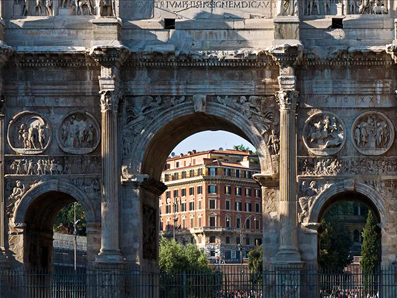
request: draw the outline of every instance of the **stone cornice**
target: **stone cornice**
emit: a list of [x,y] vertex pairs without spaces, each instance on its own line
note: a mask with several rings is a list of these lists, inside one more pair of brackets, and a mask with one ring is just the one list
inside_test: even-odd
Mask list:
[[117,42],[114,43],[101,45],[97,45],[87,50],[87,54],[91,57],[98,63],[103,66],[108,68],[114,66],[120,67],[127,59],[130,53],[129,48]]
[[239,178],[226,177],[222,178],[218,176],[200,176],[195,179],[189,180],[191,179],[182,179],[171,181],[164,182],[167,187],[186,186],[193,185],[199,183],[221,183],[225,184],[230,183],[231,185],[244,186],[248,186],[253,187],[257,186],[257,184],[253,179]]
[[283,43],[272,47],[267,50],[267,52],[277,64],[281,67],[288,67],[295,66],[301,62],[303,56],[303,52],[304,48],[302,44],[298,42],[292,42],[290,43]]

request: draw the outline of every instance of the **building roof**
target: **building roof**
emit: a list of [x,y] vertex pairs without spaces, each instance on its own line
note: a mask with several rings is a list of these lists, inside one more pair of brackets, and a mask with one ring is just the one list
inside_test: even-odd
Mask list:
[[182,159],[184,158],[202,155],[207,154],[215,154],[232,155],[236,155],[252,157],[257,157],[257,154],[255,154],[251,151],[245,152],[247,151],[241,151],[232,149],[218,150],[213,149],[211,150],[201,151],[197,152],[194,150],[190,151],[186,154],[184,154],[172,157],[167,158],[167,161],[174,160]]

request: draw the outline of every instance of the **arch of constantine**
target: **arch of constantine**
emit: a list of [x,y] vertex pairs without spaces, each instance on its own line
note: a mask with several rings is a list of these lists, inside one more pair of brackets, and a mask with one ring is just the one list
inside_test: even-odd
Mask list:
[[[362,1],[346,0],[229,0],[198,1],[174,0],[60,0],[1,0],[0,45],[0,111],[0,266],[49,269],[52,261],[52,224],[58,211],[69,202],[79,201],[84,208],[87,217],[88,259],[91,264],[115,265],[128,264],[156,267],[158,259],[158,197],[167,187],[159,180],[164,163],[173,148],[186,137],[203,130],[226,130],[239,135],[251,142],[259,153],[261,172],[254,177],[263,189],[264,264],[317,264],[317,230],[321,216],[332,203],[350,194],[376,211],[382,232],[382,265],[396,262],[397,246],[397,180],[397,148],[395,144],[397,61],[396,30],[397,2],[393,0]],[[272,144],[280,142],[280,149]]]

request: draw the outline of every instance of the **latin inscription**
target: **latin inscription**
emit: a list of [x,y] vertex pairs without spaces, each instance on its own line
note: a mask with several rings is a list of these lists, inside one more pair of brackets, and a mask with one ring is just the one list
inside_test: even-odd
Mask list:
[[202,1],[188,0],[182,1],[178,0],[176,1],[155,1],[155,7],[159,9],[206,9],[206,8],[210,9],[214,9],[218,8],[223,9],[244,9],[246,8],[251,9],[270,8],[270,1]]

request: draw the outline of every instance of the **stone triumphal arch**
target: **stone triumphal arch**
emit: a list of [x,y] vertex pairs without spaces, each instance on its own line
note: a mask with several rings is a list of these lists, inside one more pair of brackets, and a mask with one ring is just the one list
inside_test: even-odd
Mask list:
[[167,188],[159,179],[165,160],[174,146],[189,135],[204,130],[225,130],[238,134],[251,142],[259,153],[261,173],[254,176],[263,189],[264,264],[317,264],[317,231],[321,214],[334,199],[344,193],[354,194],[376,210],[382,233],[382,264],[396,262],[396,203],[397,151],[395,143],[396,109],[396,54],[395,21],[397,4],[394,0],[369,2],[357,6],[357,1],[278,1],[274,0],[190,1],[179,0],[129,1],[113,0],[103,1],[1,0],[0,45],[0,159],[0,266],[45,269],[51,268],[52,232],[51,226],[57,211],[70,202],[81,202],[87,216],[88,258],[90,264],[118,265],[127,264],[156,267],[158,256],[158,196]]

